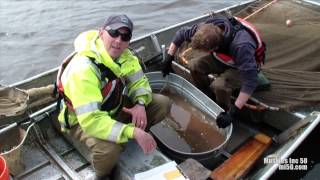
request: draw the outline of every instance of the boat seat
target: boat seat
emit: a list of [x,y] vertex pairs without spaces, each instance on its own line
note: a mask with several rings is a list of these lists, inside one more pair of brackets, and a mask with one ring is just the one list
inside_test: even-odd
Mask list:
[[211,177],[212,179],[216,180],[229,179],[227,180],[239,179],[243,178],[249,171],[262,154],[264,153],[271,144],[273,140],[269,137],[261,133],[258,133],[246,143],[222,164],[212,172]]

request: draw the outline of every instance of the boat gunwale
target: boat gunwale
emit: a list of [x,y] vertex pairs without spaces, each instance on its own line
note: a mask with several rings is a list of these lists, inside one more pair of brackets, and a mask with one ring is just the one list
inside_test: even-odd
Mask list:
[[[285,149],[285,145],[289,145],[289,143],[293,143],[290,146],[285,152],[281,153],[282,148],[276,149],[278,150],[274,153],[269,155],[281,155],[278,160],[281,162],[289,157],[299,146],[308,136],[315,128],[319,123],[320,121],[320,112],[316,111],[310,113],[310,116],[317,116],[310,124],[300,130],[300,133],[299,133],[293,138],[289,140],[281,146]],[[263,179],[268,179],[276,171],[280,164],[278,163],[274,163],[271,165],[267,165],[260,169],[254,176],[255,177]],[[269,157],[267,155],[265,158]],[[261,176],[258,175],[262,174],[261,175]],[[266,172],[261,172],[264,171]]]
[[[287,142],[277,149],[277,151],[284,151],[280,153],[282,159],[288,158],[293,152],[301,144],[304,139],[306,139],[311,132],[318,125],[320,121],[319,112],[313,112],[318,113],[318,117],[311,123],[305,127],[301,129],[300,133],[296,135],[296,137]],[[148,38],[153,34],[157,35],[163,33],[165,34],[168,30],[172,29],[191,22],[196,21],[209,16],[211,14],[207,14],[191,19],[182,22],[165,28],[149,33],[148,34],[134,39],[130,44],[133,44],[138,42],[143,41]],[[258,171],[253,174],[253,177],[257,177],[265,179],[269,178],[277,169],[279,165],[277,163],[272,165],[266,165],[259,167]],[[23,85],[42,77],[44,77],[57,72],[59,67],[56,67],[26,79],[9,85],[9,87],[15,87]],[[254,0],[250,0],[242,3],[215,11],[215,13],[223,12],[224,11],[254,2],[257,2]],[[297,3],[303,2],[305,3],[301,5],[313,5],[320,6],[320,3],[308,0],[303,0],[301,1],[296,1]],[[286,145],[290,143],[293,145],[289,148],[285,148],[285,144]],[[76,52],[72,52],[69,56],[74,54]]]

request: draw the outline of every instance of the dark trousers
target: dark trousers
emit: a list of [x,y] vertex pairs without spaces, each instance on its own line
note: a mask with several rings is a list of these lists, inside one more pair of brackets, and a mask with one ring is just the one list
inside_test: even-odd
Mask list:
[[[195,58],[190,61],[189,62],[188,66],[191,72],[191,75],[194,81],[196,86],[205,93],[208,94],[209,90],[215,94],[216,101],[221,107],[226,108],[230,107],[232,91],[241,87],[241,82],[239,72],[238,70],[224,64],[216,59],[210,54],[200,58]],[[209,73],[215,75],[216,79],[212,82],[208,77]]]

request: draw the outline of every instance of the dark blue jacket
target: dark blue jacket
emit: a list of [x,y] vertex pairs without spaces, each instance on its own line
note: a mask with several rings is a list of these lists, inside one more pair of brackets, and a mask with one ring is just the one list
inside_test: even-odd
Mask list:
[[[255,52],[257,45],[253,38],[247,30],[241,29],[235,32],[232,25],[228,19],[221,17],[213,17],[204,22],[206,24],[211,23],[220,27],[225,27],[224,36],[222,42],[219,46],[218,52],[222,52],[232,57],[235,63],[235,67],[240,71],[240,77],[242,82],[241,91],[250,94],[254,91],[258,84],[258,67],[255,58]],[[179,48],[184,41],[191,42],[192,37],[201,23],[200,24],[196,24],[190,27],[184,27],[179,30],[176,34],[172,42]]]

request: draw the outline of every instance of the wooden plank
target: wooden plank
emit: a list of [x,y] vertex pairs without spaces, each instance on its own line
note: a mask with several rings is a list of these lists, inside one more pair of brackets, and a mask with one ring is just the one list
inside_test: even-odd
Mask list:
[[215,180],[230,180],[243,178],[249,171],[254,164],[258,159],[272,143],[272,139],[269,137],[261,133],[258,133],[244,145],[228,159],[211,173],[211,178]]

